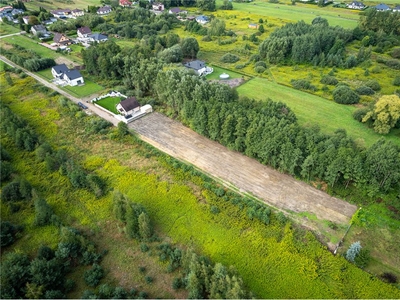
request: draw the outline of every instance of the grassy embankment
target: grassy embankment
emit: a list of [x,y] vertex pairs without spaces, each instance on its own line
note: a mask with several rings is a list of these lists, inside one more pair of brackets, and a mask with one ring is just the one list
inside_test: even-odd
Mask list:
[[[250,220],[238,206],[224,200],[202,186],[202,178],[174,166],[167,157],[128,139],[123,142],[114,141],[106,135],[88,134],[84,124],[89,124],[91,119],[84,114],[77,114],[73,117],[62,116],[58,111],[56,98],[49,99],[33,91],[33,79],[27,78],[23,80],[15,79],[13,88],[8,87],[3,79],[2,86],[6,86],[2,98],[13,110],[24,118],[55,147],[64,147],[76,157],[81,159],[85,168],[95,172],[107,181],[110,188],[121,191],[129,196],[133,201],[142,203],[150,213],[153,222],[160,233],[170,236],[171,241],[193,247],[217,261],[235,266],[247,284],[259,297],[266,298],[338,298],[400,298],[400,291],[376,279],[349,263],[341,257],[334,256],[309,233],[283,225],[273,216],[270,225],[266,226],[255,220]],[[84,190],[74,190],[67,179],[56,172],[49,174],[43,164],[36,161],[34,153],[22,153],[18,151],[12,151],[17,170],[22,173],[49,203],[65,222],[92,232],[93,238],[111,250],[104,262],[109,270],[108,276],[116,281],[139,286],[141,278],[137,273],[138,265],[130,265],[126,263],[138,261],[133,258],[138,251],[138,243],[120,242],[121,232],[112,214],[110,193],[99,199]],[[4,220],[8,219],[26,226],[24,234],[14,247],[29,252],[42,243],[52,245],[56,242],[54,227],[38,230],[31,225],[34,217],[32,209],[25,209],[15,214],[10,214],[9,209],[2,204],[1,215]],[[155,292],[159,281],[166,286],[162,278],[157,276],[153,285],[147,287],[152,297],[169,296]],[[13,146],[5,136],[2,141],[7,148],[13,150]],[[214,205],[221,211],[215,215],[209,209]],[[150,267],[148,272],[156,272],[156,266]]]

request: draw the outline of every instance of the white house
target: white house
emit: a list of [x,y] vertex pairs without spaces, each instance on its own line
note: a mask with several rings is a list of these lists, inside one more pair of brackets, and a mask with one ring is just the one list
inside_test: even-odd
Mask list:
[[84,15],[84,11],[80,9],[75,9],[71,11],[73,17],[79,17]]
[[196,16],[196,21],[199,23],[204,25],[205,24],[209,22],[209,18],[207,16],[201,15],[197,17]]
[[123,115],[128,116],[126,115],[131,115],[139,111],[140,111],[140,105],[136,98],[134,97],[130,97],[123,100],[116,106],[116,109]]
[[203,75],[207,70],[206,63],[203,61],[197,60],[193,60],[195,61],[188,62],[184,64],[185,67],[193,70],[197,72],[199,76],[200,75]]
[[104,42],[108,40],[108,37],[102,34],[98,33],[94,33],[88,36],[90,42],[95,42],[99,43],[100,42]]
[[160,3],[156,2],[158,3],[153,3],[152,5],[152,9],[155,11],[164,11],[165,9],[164,4]]
[[47,30],[45,26],[41,25],[33,25],[31,28],[31,32],[35,35],[43,35],[47,34]]
[[366,7],[362,2],[356,1],[354,1],[347,5],[347,8],[352,9],[362,10],[366,8]]
[[90,37],[88,36],[92,34],[92,33],[91,29],[88,27],[82,27],[77,29],[77,36],[80,38],[85,38]]
[[379,3],[381,4],[375,6],[375,9],[378,11],[386,11],[391,10],[390,7],[383,3]]
[[57,65],[53,67],[52,67],[51,71],[54,78],[56,79],[63,80],[67,85],[74,86],[85,84],[82,76],[78,70],[71,70],[64,64],[60,64],[62,65]]

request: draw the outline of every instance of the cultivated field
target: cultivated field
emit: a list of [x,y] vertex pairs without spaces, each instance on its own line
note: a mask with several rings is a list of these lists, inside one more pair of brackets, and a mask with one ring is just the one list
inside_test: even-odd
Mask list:
[[252,159],[238,153],[229,150],[219,144],[199,135],[181,124],[157,113],[147,116],[128,125],[141,135],[142,139],[174,157],[190,163],[213,176],[222,179],[227,185],[232,185],[241,191],[251,194],[263,200],[267,203],[284,211],[305,212],[311,213],[321,220],[327,220],[337,223],[347,223],[356,210],[355,206],[330,196],[323,192],[263,165]]

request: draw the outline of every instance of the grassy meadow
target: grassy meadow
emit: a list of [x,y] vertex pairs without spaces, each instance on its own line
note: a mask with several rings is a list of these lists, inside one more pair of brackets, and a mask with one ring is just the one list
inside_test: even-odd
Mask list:
[[3,22],[2,21],[0,28],[0,36],[16,33],[20,32],[21,30],[20,31],[19,27],[8,24],[6,24]]
[[[272,82],[266,79],[260,78],[255,78],[236,88],[240,95],[260,100],[264,100],[270,98],[275,101],[279,101],[288,105],[294,112],[298,118],[299,122],[304,125],[311,124],[318,124],[323,132],[329,133],[333,133],[336,129],[341,128],[345,129],[350,136],[360,141],[364,141],[366,146],[370,146],[383,136],[376,133],[365,125],[353,119],[352,114],[356,107],[347,105],[341,105],[327,99]],[[400,146],[400,130],[394,130],[385,137]]]
[[[57,97],[50,98],[35,91],[34,82],[31,78],[19,79],[14,77],[14,85],[10,87],[1,75],[2,99],[12,110],[23,118],[54,147],[67,149],[83,166],[106,180],[110,190],[118,190],[127,195],[134,201],[143,204],[149,212],[151,219],[160,235],[169,237],[170,242],[193,248],[215,260],[236,268],[247,286],[260,298],[400,298],[400,291],[394,287],[384,283],[346,261],[343,257],[332,255],[311,233],[280,222],[273,215],[269,226],[248,218],[245,210],[204,188],[204,180],[189,169],[177,168],[171,159],[137,140],[128,138],[121,142],[104,135],[88,133],[85,129],[94,117],[79,113],[75,115],[59,111]],[[108,279],[123,285],[141,287],[149,292],[151,298],[175,296],[185,298],[185,294],[161,293],[172,278],[160,273],[160,263],[148,262],[152,254],[135,257],[138,252],[138,243],[127,241],[121,236],[122,232],[112,213],[112,193],[97,199],[86,190],[73,189],[68,179],[58,172],[48,173],[44,164],[36,161],[35,154],[17,151],[9,139],[2,134],[1,140],[13,157],[16,168],[52,206],[63,222],[74,225],[88,232],[91,238],[110,251],[104,259]],[[35,214],[29,206],[13,215],[3,203],[0,212],[3,220],[10,220],[26,226],[23,235],[15,244],[15,248],[30,253],[42,243],[52,246],[56,243],[56,230],[50,225],[39,230],[31,225]],[[155,282],[151,285],[143,284],[143,276],[138,275],[137,267],[147,264],[149,274],[154,274]],[[217,207],[220,212],[216,214],[212,212],[211,207]],[[70,296],[80,297],[78,292]]]

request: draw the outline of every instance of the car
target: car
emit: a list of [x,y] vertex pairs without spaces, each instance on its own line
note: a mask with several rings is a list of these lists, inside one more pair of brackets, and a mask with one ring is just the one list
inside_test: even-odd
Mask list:
[[88,109],[88,107],[84,104],[82,102],[78,102],[78,106],[79,106],[83,109]]

